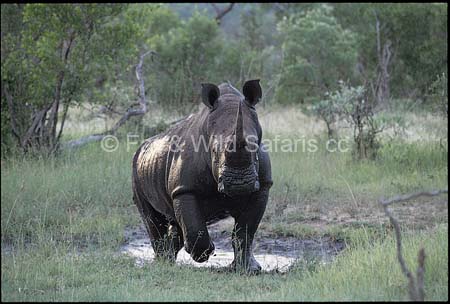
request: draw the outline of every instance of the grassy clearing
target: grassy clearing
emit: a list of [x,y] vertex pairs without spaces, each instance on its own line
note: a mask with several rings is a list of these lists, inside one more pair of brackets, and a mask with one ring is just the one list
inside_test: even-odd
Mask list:
[[[447,159],[448,152],[433,141],[390,141],[385,143],[377,161],[354,163],[349,153],[328,153],[320,146],[325,142],[320,136],[320,125],[295,110],[288,111],[275,109],[272,116],[265,111],[260,115],[266,138],[297,138],[294,130],[301,130],[306,139],[317,139],[320,148],[314,154],[300,149],[296,152],[271,151],[274,183],[268,208],[258,233],[277,235],[294,235],[300,237],[317,237],[325,234],[346,239],[350,247],[329,266],[300,264],[287,274],[266,274],[255,277],[243,277],[236,274],[212,273],[204,269],[154,264],[143,269],[135,267],[132,259],[117,255],[118,250],[123,241],[125,226],[138,226],[141,220],[131,198],[131,158],[137,146],[127,149],[125,140],[117,151],[110,153],[102,151],[99,144],[93,144],[72,153],[65,153],[54,159],[12,158],[1,162],[2,300],[137,300],[395,300],[407,300],[406,282],[395,259],[395,248],[387,220],[375,201],[380,197],[426,189],[446,187],[448,182]],[[426,274],[426,300],[446,300],[448,296],[448,209],[447,196],[400,204],[393,208],[408,235],[404,245],[409,264],[415,264],[418,246],[425,245],[427,255]]]
[[2,166],[1,192],[2,206],[2,240],[13,240],[19,235],[23,235],[28,240],[32,241],[44,236],[60,239],[65,239],[69,233],[78,241],[85,244],[100,244],[113,242],[117,243],[121,241],[118,231],[122,230],[125,224],[137,224],[139,220],[136,216],[130,190],[131,154],[123,150],[116,153],[104,153],[94,145],[73,154],[68,154],[56,159],[47,160],[41,159],[30,159],[14,160]]
[[[425,129],[434,127],[435,133],[430,133],[428,140],[409,141],[400,136],[382,139],[383,144],[376,161],[353,162],[350,150],[346,152],[329,152],[326,148],[327,142],[323,135],[325,130],[324,126],[294,108],[288,109],[276,109],[272,117],[269,111],[262,111],[261,118],[266,138],[270,138],[272,144],[271,157],[275,184],[271,192],[271,202],[265,216],[262,228],[268,231],[297,236],[329,234],[342,236],[342,231],[362,225],[376,231],[388,222],[378,203],[378,198],[428,189],[446,188],[448,184],[448,149],[442,146],[435,140],[447,126],[442,123],[438,125],[433,117],[427,116],[419,121]],[[394,206],[394,211],[401,221],[413,228],[421,228],[433,226],[435,222],[448,222],[447,205],[440,197],[405,203],[402,207]],[[414,128],[405,128],[406,132],[416,132],[418,119],[416,114],[407,114],[408,121],[404,124]],[[341,146],[345,149],[351,144],[350,140]],[[293,150],[287,139],[298,146]],[[426,202],[427,208],[420,207]],[[310,144],[315,143],[316,149]],[[344,133],[343,140],[347,138]]]
[[[78,301],[178,301],[201,300],[207,301],[234,300],[261,301],[292,301],[389,300],[407,300],[407,283],[395,258],[395,244],[391,236],[369,244],[366,235],[353,236],[355,241],[332,265],[306,265],[299,263],[293,270],[286,274],[266,274],[250,277],[243,277],[236,274],[214,272],[209,270],[185,266],[175,266],[160,264],[152,264],[139,269],[131,259],[120,256],[108,250],[92,251],[77,255],[68,248],[58,245],[50,249],[45,246],[36,248],[32,251],[18,249],[15,255],[2,255],[2,300],[7,301],[35,300],[40,301],[59,301],[63,300]],[[428,232],[406,237],[404,244],[408,264],[414,267],[419,246],[424,246],[427,254],[425,284],[426,300],[440,300],[444,301],[448,299],[448,229],[446,225],[437,228],[433,233]]]

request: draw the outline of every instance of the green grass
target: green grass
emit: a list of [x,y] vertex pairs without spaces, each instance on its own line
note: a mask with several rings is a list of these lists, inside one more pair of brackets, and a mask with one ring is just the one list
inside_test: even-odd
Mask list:
[[[319,300],[407,300],[406,282],[395,259],[395,246],[387,220],[377,202],[379,196],[388,196],[427,189],[444,188],[448,185],[447,152],[433,142],[407,142],[401,141],[384,144],[376,161],[353,162],[350,153],[328,153],[321,148],[315,153],[302,152],[271,152],[274,184],[259,232],[275,236],[288,235],[304,238],[327,235],[347,240],[349,247],[331,265],[312,265],[301,262],[287,274],[266,274],[248,277],[236,274],[211,272],[205,269],[155,264],[140,268],[136,267],[132,259],[119,255],[118,251],[124,240],[124,231],[127,226],[135,227],[142,222],[132,200],[131,187],[131,157],[138,146],[132,146],[128,151],[124,141],[116,152],[108,153],[102,151],[98,142],[71,153],[64,153],[55,158],[48,159],[11,157],[1,162],[2,300],[7,301],[74,301],[117,300],[128,301],[155,300]],[[447,196],[401,204],[392,208],[405,229],[405,254],[410,265],[414,265],[419,246],[426,246],[426,300],[448,300],[448,217]],[[269,129],[265,138],[273,138],[276,134]],[[316,138],[323,144],[323,139],[307,133],[309,139]],[[293,137],[293,133],[285,133],[282,138]]]
[[[270,273],[257,276],[241,276],[237,274],[219,273],[208,270],[185,266],[176,266],[154,263],[141,268],[135,266],[130,258],[122,257],[109,250],[93,251],[77,254],[71,246],[56,245],[51,248],[42,245],[31,250],[18,248],[15,255],[2,255],[2,301],[63,301],[187,301],[191,300],[214,301],[226,300],[269,301],[287,301],[398,300],[407,300],[407,283],[401,272],[395,256],[395,243],[391,236],[369,244],[366,235],[353,236],[354,243],[330,265],[305,265],[300,262],[288,274],[276,274]],[[423,245],[426,253],[426,265],[425,282],[426,300],[437,300],[446,301],[448,297],[448,226],[444,225],[437,228],[433,233],[427,232],[407,236],[404,241],[405,255],[408,265],[415,270],[417,249]]]
[[112,242],[119,243],[122,239],[118,232],[123,230],[125,225],[136,225],[140,219],[136,215],[134,204],[131,198],[131,158],[132,152],[127,153],[125,149],[119,150],[115,153],[105,153],[94,144],[74,154],[67,154],[55,159],[46,160],[42,159],[14,159],[3,165],[1,182],[2,240],[10,240],[21,234],[28,240],[33,240],[45,236],[64,240],[70,232],[74,239],[87,244],[95,243],[100,244]]
[[433,188],[445,187],[448,181],[447,165],[448,161],[448,152],[437,145],[427,142],[386,144],[382,147],[378,158],[374,161],[353,161],[351,152],[326,152],[324,140],[319,138],[318,152],[313,153],[300,151],[294,152],[285,152],[279,151],[270,154],[273,168],[273,178],[276,183],[273,191],[281,196],[286,191],[284,185],[289,184],[293,194],[310,195],[321,199],[328,198],[349,198],[350,193],[349,188],[352,190],[353,194],[375,200],[382,196],[390,196],[405,192]]
[[[341,229],[357,221],[367,225],[380,226],[388,221],[378,203],[379,198],[432,189],[445,189],[448,184],[448,152],[435,143],[421,142],[410,143],[400,142],[395,144],[391,143],[383,145],[376,160],[372,161],[353,161],[350,151],[346,153],[340,152],[330,153],[320,147],[316,153],[302,152],[272,152],[271,156],[273,179],[275,183],[271,191],[270,202],[261,228],[285,235],[303,236],[308,235],[342,235]],[[448,222],[447,206],[438,198],[407,203],[413,208],[402,211],[402,221],[409,226],[431,226],[436,222]],[[420,202],[427,202],[429,208],[420,208]],[[281,207],[286,209],[282,214],[277,216]],[[319,143],[324,140],[319,138]]]

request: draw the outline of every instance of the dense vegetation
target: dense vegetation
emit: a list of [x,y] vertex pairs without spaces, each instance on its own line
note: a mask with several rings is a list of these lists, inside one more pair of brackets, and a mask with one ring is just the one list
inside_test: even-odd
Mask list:
[[[448,147],[447,4],[306,3],[246,4],[149,4],[1,4],[1,296],[3,301],[133,301],[310,300],[315,301],[408,300],[408,283],[397,262],[394,230],[377,202],[382,197],[448,187]],[[229,81],[240,90],[245,80],[260,78],[264,96],[257,107],[264,140],[280,144],[270,151],[274,184],[257,234],[268,239],[291,237],[321,241],[322,237],[345,243],[345,248],[332,263],[322,264],[300,258],[288,273],[265,272],[257,277],[155,262],[138,268],[133,259],[119,252],[126,241],[125,232],[143,225],[131,196],[131,159],[140,141],[167,128],[170,124],[198,108],[201,82],[219,83]],[[418,248],[425,248],[425,300],[448,301],[448,196],[412,200],[391,207],[402,227],[404,256],[409,267],[415,271]],[[109,153],[97,142],[73,148],[78,140],[113,133],[119,138],[117,149]],[[326,148],[331,140],[342,140],[351,153],[335,153]],[[147,112],[128,117],[127,113],[139,109],[147,97]],[[306,144],[315,142],[318,148],[311,152]],[[295,150],[283,141],[298,144]]]
[[148,4],[92,5],[70,4],[62,5],[32,4],[2,4],[2,79],[2,126],[2,154],[14,145],[25,151],[31,147],[55,151],[64,132],[64,122],[69,108],[85,103],[103,106],[112,111],[124,110],[131,104],[130,99],[135,99],[135,80],[133,71],[140,55],[149,50],[153,51],[151,58],[146,59],[144,75],[147,95],[151,101],[173,111],[188,113],[199,103],[199,86],[201,82],[219,83],[228,80],[239,88],[248,78],[260,78],[265,89],[263,103],[302,104],[314,104],[339,87],[339,80],[354,86],[365,86],[374,105],[386,107],[406,99],[418,100],[418,108],[429,108],[436,100],[430,97],[430,89],[438,79],[447,79],[447,4],[312,4],[239,4],[219,20],[215,19],[212,4],[198,4],[193,6]]

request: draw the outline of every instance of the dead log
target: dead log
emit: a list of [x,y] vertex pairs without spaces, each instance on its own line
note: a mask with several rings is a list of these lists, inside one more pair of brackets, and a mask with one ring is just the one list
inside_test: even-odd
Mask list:
[[121,126],[133,116],[143,116],[148,110],[148,103],[145,94],[145,87],[144,80],[142,74],[142,69],[145,57],[150,54],[155,54],[155,51],[148,51],[140,56],[139,62],[136,66],[136,72],[135,72],[139,90],[138,103],[139,108],[133,108],[136,104],[136,103],[130,106],[123,115],[114,125],[112,128],[104,132],[98,134],[94,134],[83,137],[79,139],[69,141],[62,146],[63,149],[72,149],[77,148],[89,143],[94,142],[100,141],[108,135],[114,135]]

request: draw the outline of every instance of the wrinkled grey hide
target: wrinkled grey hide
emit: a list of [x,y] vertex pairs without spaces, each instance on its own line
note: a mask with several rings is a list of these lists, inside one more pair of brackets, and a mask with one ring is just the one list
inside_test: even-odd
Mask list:
[[230,214],[235,220],[235,227],[233,231],[233,245],[235,257],[231,267],[248,271],[259,271],[261,268],[254,258],[252,252],[253,238],[265,210],[272,181],[269,154],[260,149],[262,132],[254,106],[261,97],[261,88],[257,79],[245,82],[242,95],[237,89],[226,83],[220,85],[202,84],[202,100],[204,104],[198,112],[189,116],[163,133],[147,139],[139,148],[133,157],[133,197],[148,231],[156,257],[174,261],[179,250],[184,246],[186,250],[196,262],[205,262],[214,251],[214,245],[210,239],[206,224]]

